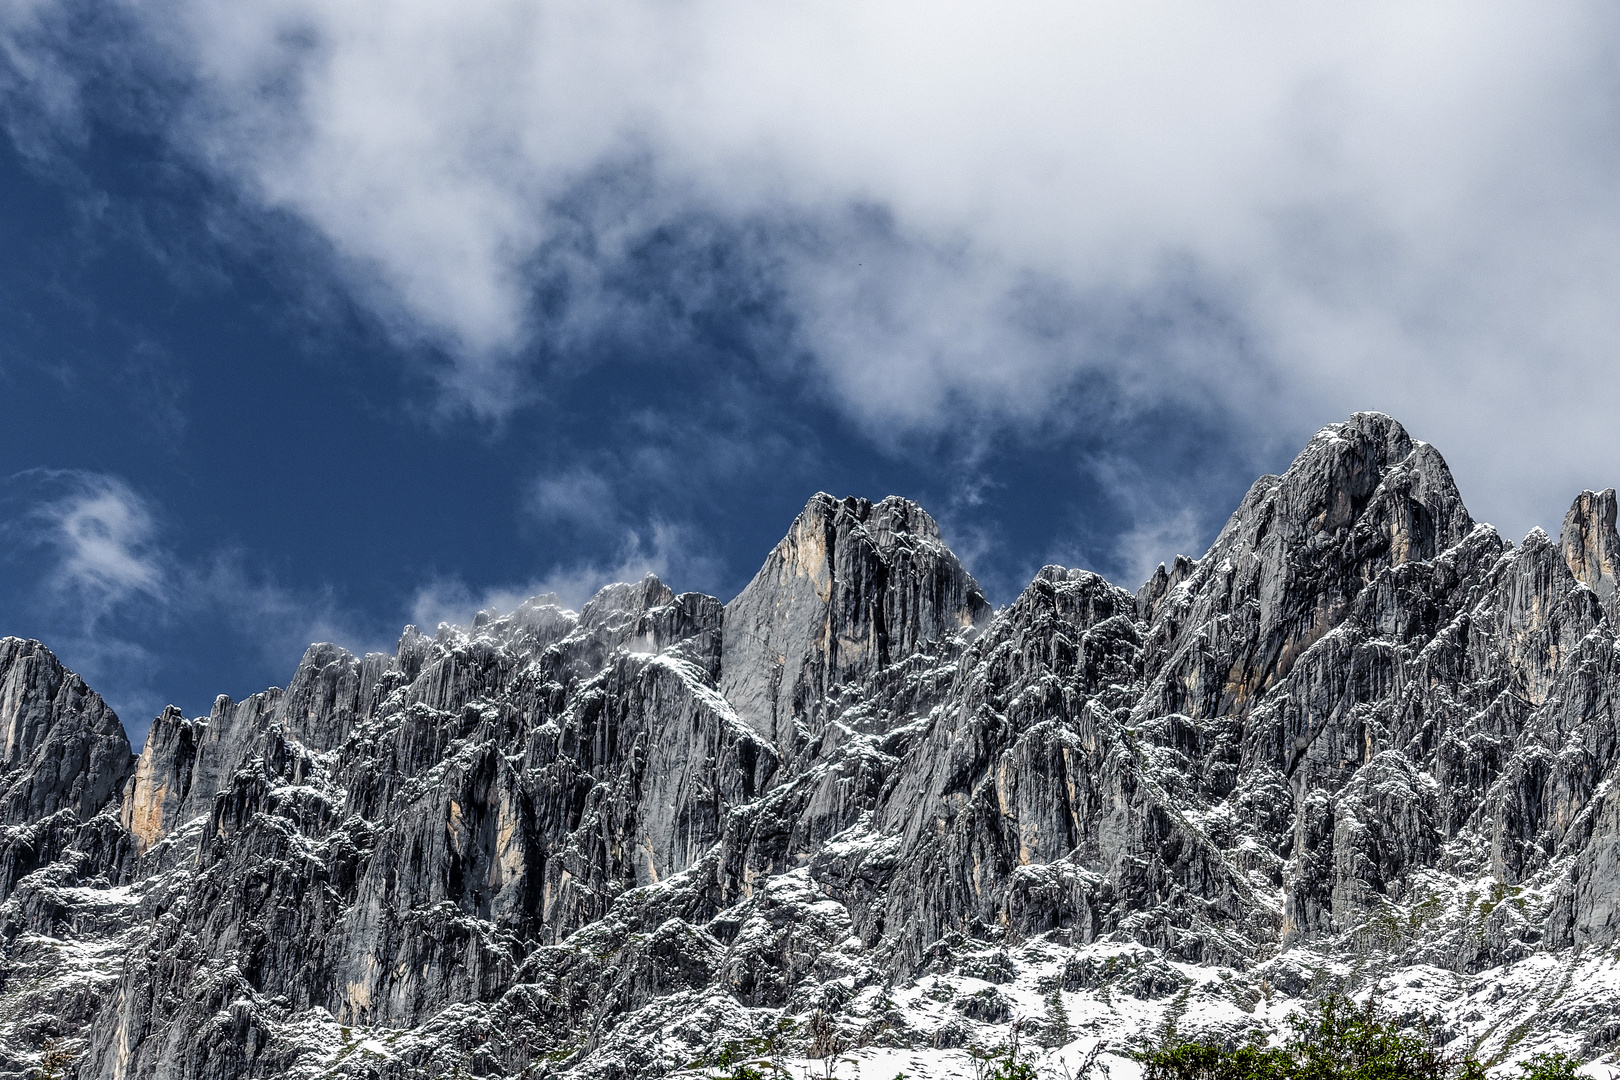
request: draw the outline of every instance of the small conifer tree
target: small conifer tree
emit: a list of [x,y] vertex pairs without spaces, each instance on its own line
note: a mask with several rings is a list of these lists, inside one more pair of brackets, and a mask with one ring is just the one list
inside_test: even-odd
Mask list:
[[1044,1045],[1050,1048],[1060,1047],[1068,1044],[1072,1037],[1069,1019],[1062,993],[1061,988],[1054,988],[1046,999],[1046,1013],[1040,1039]]

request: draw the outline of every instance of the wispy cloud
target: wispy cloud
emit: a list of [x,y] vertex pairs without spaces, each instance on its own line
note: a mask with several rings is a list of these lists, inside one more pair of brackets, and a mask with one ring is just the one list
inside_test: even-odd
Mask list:
[[143,722],[165,704],[148,680],[155,658],[138,636],[127,632],[131,621],[167,621],[176,592],[175,565],[162,541],[155,505],[117,477],[84,471],[33,469],[0,479],[0,560],[8,565],[0,581],[0,595],[13,616],[5,631],[48,639],[52,648],[97,688],[138,736]]
[[83,613],[86,623],[93,624],[116,606],[137,596],[164,606],[170,599],[170,575],[164,565],[164,555],[155,544],[153,516],[148,502],[117,477],[84,472],[37,472],[31,478],[64,490],[33,510],[29,538],[56,551],[57,560],[49,582]]
[[594,470],[577,466],[557,475],[542,476],[534,481],[525,508],[542,525],[550,527],[563,526],[577,528],[587,533],[598,534],[611,531],[617,527],[621,516],[618,500],[609,481]]
[[328,586],[298,590],[279,583],[262,570],[253,569],[245,552],[229,549],[214,552],[183,569],[182,597],[170,605],[177,617],[204,614],[228,625],[243,642],[256,649],[267,662],[283,667],[296,660],[312,642],[339,643],[356,654],[394,650],[393,627],[375,627],[346,607]]
[[1180,553],[1196,558],[1203,554],[1204,543],[1208,535],[1208,524],[1198,507],[1183,505],[1159,508],[1159,512],[1139,517],[1133,525],[1118,535],[1113,547],[1113,562],[1123,568],[1124,578],[1119,583],[1133,591],[1149,578],[1158,565],[1169,562]]
[[709,546],[688,529],[665,522],[656,522],[644,529],[627,531],[606,548],[613,553],[604,560],[588,560],[558,565],[545,574],[528,582],[474,590],[457,577],[433,580],[418,590],[411,604],[411,622],[429,630],[443,623],[467,627],[478,612],[491,611],[500,616],[511,612],[528,598],[554,593],[565,606],[577,610],[603,586],[617,582],[635,582],[651,572],[678,592],[711,590],[720,573],[720,562],[708,553]]
[[1168,563],[1177,555],[1201,557],[1213,527],[1232,507],[1213,504],[1197,475],[1184,475],[1179,482],[1150,484],[1141,463],[1113,454],[1095,454],[1084,464],[1089,474],[1099,482],[1105,495],[1120,510],[1124,526],[1108,541],[1097,562],[1120,577],[1118,583],[1133,591],[1148,579],[1161,562]]

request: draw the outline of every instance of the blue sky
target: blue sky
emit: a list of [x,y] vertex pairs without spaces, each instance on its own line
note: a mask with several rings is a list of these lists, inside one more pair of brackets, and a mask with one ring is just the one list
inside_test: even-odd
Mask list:
[[1014,19],[970,5],[813,5],[791,11],[725,3],[398,5],[17,2],[0,19],[0,632],[42,638],[108,698],[135,736],[171,700],[192,713],[286,679],[310,639],[388,649],[405,622],[436,623],[552,588],[576,604],[603,582],[655,570],[675,587],[733,596],[811,493],[912,496],[928,508],[998,604],[1048,561],[1093,567],[1133,588],[1159,559],[1202,550],[1256,474],[1281,469],[1313,430],[1360,407],[1389,410],[1448,455],[1473,510],[1513,533],[1556,522],[1578,489],[1614,483],[1620,231],[1613,18],[1598,4],[1549,15],[1529,5],[1435,5],[1419,18],[1401,6],[1031,5]]

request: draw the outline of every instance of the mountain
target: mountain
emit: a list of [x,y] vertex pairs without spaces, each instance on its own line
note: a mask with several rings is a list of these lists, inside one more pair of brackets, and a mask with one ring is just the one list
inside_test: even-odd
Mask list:
[[1018,1036],[1046,1047],[1128,1047],[1162,1032],[1233,1038],[1328,990],[1373,991],[1399,1020],[1501,1067],[1548,1047],[1595,1059],[1620,1049],[1620,592],[1614,491],[1579,495],[1557,541],[1537,529],[1516,546],[1470,517],[1439,453],[1376,413],[1320,431],[1283,475],[1258,479],[1206,554],[1162,567],[1134,594],[1086,571],[1049,566],[998,612],[915,503],[813,497],[744,591],[729,603],[646,580],[606,587],[575,614],[550,595],[428,635],[408,627],[391,656],[312,645],[288,683],[193,719],[165,710],[137,758],[107,706],[36,641],[0,641],[0,1074],[120,1078],[547,1076],[643,1080],[752,1044],[835,1073],[973,1075],[965,1049]]

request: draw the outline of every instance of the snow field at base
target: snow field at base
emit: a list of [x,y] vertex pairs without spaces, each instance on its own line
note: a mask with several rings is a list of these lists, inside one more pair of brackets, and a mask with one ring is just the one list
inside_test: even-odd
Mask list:
[[[902,1075],[905,1080],[973,1080],[978,1074],[974,1060],[965,1050],[864,1048],[841,1055],[829,1065],[826,1061],[789,1058],[780,1063],[795,1080],[868,1080],[894,1080]],[[1026,1058],[1041,1076],[1063,1080],[1066,1076],[1081,1080],[1083,1065],[1098,1039],[1082,1039],[1064,1047],[1039,1052]],[[1093,1061],[1088,1080],[1141,1080],[1142,1068],[1135,1060],[1104,1051]]]
[[[970,1050],[998,1052],[1017,1037],[1021,1054],[1044,1080],[1080,1080],[1084,1061],[1096,1050],[1088,1080],[1141,1080],[1141,1067],[1128,1055],[1168,1036],[1229,1041],[1259,1036],[1277,1042],[1306,1000],[1271,992],[1258,973],[1175,963],[1142,946],[1099,943],[1077,949],[1036,941],[1013,950],[991,949],[957,956],[955,966],[1009,964],[1018,974],[1006,983],[954,973],[926,975],[904,986],[867,985],[848,997],[837,1018],[846,1049],[824,1060],[784,1053],[769,1059],[773,1067],[802,1080],[975,1080],[983,1074]],[[1584,1009],[1602,1017],[1620,1007],[1620,960],[1606,955],[1582,960],[1546,954],[1468,977],[1421,964],[1358,979],[1351,965],[1302,950],[1290,950],[1263,967],[1310,970],[1321,987],[1348,986],[1359,1000],[1374,995],[1385,1016],[1431,1029],[1447,1054],[1476,1056],[1501,1080],[1517,1076],[1517,1065],[1539,1051],[1576,1051],[1575,1036],[1530,1036],[1530,1021],[1541,1011],[1564,1009],[1566,1033]],[[802,1026],[809,1016],[745,1007],[717,987],[660,998],[615,1026],[620,1033],[639,1032],[638,1040],[676,1075],[694,1080],[724,1071],[688,1064],[734,1040],[747,1040],[786,1018]],[[487,1014],[488,1005],[458,1005],[415,1030],[350,1029],[319,1010],[292,1021],[283,1034],[311,1051],[297,1075],[351,1075],[382,1063],[451,1047],[457,1031]],[[1130,972],[1161,965],[1183,980],[1179,990],[1146,1000],[1110,988],[1052,991],[1053,982],[1076,958]],[[613,1066],[623,1047],[611,1038],[557,1075],[585,1079]],[[965,1016],[962,1004],[985,994],[1000,1002],[1006,1019],[988,1024]],[[1062,1005],[1071,1038],[1060,1047],[1042,1046],[1055,997]],[[1620,1080],[1620,1063],[1611,1056],[1587,1063],[1580,1072],[1591,1080]],[[798,881],[772,881],[776,891],[797,891]],[[961,1045],[937,1046],[941,1033],[950,1033]]]

